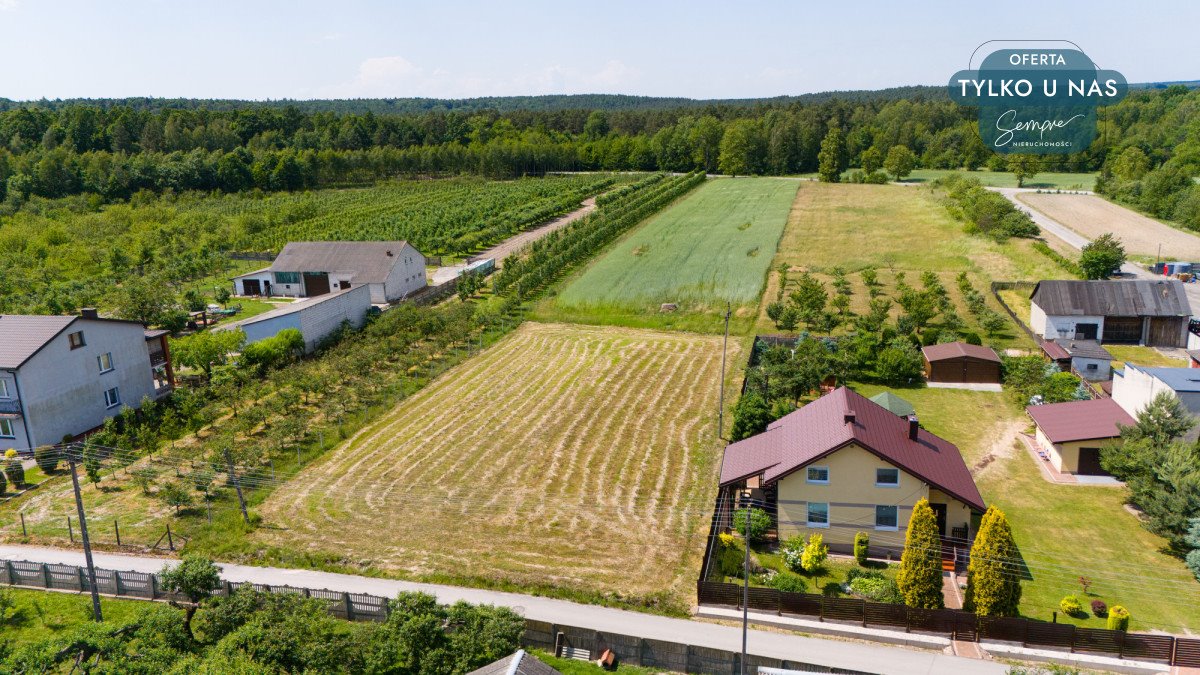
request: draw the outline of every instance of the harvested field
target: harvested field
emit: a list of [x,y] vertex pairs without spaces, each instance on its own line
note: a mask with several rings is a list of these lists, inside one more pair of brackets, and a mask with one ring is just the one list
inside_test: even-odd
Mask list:
[[[686,598],[703,546],[720,448],[714,435],[722,350],[720,337],[617,328],[528,323],[495,346],[444,375],[275,492],[260,508],[267,526],[252,536],[266,543],[342,557],[353,564],[416,577],[511,582],[644,597]],[[736,362],[738,346],[730,345],[730,363]]]
[[1020,193],[1017,199],[1089,239],[1111,232],[1123,242],[1127,252],[1132,255],[1157,256],[1160,243],[1162,256],[1169,260],[1200,260],[1200,237],[1171,227],[1153,219],[1099,197],[1090,195],[1070,195],[1043,193]]

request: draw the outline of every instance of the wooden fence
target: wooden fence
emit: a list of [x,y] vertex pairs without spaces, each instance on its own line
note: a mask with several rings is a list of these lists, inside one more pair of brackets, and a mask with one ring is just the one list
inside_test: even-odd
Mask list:
[[[782,592],[771,588],[751,588],[747,606],[757,611],[817,618],[821,621],[851,622],[863,626],[901,628],[906,632],[928,632],[946,635],[956,640],[1016,643],[1024,647],[1059,649],[1081,653],[1164,662],[1174,666],[1200,667],[1200,640],[1162,635],[1077,627],[1071,624],[1050,623],[1017,617],[981,617],[969,612],[954,609],[928,610],[898,605],[812,594]],[[699,604],[742,607],[742,586],[730,583],[698,581],[697,596]]]

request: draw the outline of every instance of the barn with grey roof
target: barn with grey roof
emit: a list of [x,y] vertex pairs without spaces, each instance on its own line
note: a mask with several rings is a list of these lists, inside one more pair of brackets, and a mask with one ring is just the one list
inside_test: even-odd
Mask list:
[[1181,281],[1169,279],[1139,279],[1135,280],[1046,280],[1036,284],[1031,298],[1030,327],[1045,339],[1097,340],[1103,343],[1130,344],[1170,347],[1186,347],[1188,326],[1192,311]]
[[341,241],[337,242],[291,242],[286,245],[269,267],[239,276],[234,278],[234,294],[242,296],[273,296],[309,298],[366,285],[370,288],[371,302],[377,304],[396,302],[421,290],[426,286],[425,257],[406,241],[387,241],[361,242]]

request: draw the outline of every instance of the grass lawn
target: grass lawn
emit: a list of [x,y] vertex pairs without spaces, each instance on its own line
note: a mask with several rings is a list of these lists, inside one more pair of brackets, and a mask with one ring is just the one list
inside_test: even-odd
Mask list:
[[[1059,614],[1058,619],[1090,627],[1105,627],[1105,620],[1090,615],[1090,600],[1098,598],[1109,604],[1123,604],[1132,612],[1134,630],[1200,631],[1200,585],[1179,560],[1159,552],[1165,541],[1145,530],[1123,504],[1125,491],[1121,488],[1054,484],[1045,481],[1028,453],[1013,434],[1030,426],[1027,417],[1003,394],[959,390],[922,388],[892,390],[914,405],[923,426],[959,446],[986,501],[999,507],[1006,513],[1032,578],[1023,584],[1022,614],[1049,621],[1063,595],[1078,594],[1089,615],[1081,620]],[[885,389],[876,385],[854,385],[857,392],[870,397]],[[1092,579],[1091,596],[1084,595],[1078,579],[1081,575]]]
[[[909,182],[929,182],[951,174],[958,174],[977,178],[984,186],[999,187],[1017,187],[1017,180],[1012,173],[983,170],[970,172],[958,170],[917,169],[905,180]],[[1097,173],[1074,173],[1040,172],[1025,181],[1023,187],[1030,188],[1072,190],[1092,190]]]
[[[9,595],[15,603],[5,616],[0,616],[0,641],[9,641],[14,647],[55,637],[62,632],[91,621],[92,617],[91,597],[87,594],[68,593],[0,587],[0,593]],[[101,608],[106,624],[117,627],[133,619],[141,610],[150,605],[146,601],[114,599],[101,597]]]
[[526,651],[531,655],[565,675],[600,675],[611,672],[622,673],[633,675],[650,675],[664,672],[658,669],[629,665],[619,662],[616,669],[612,671],[606,670],[593,662],[575,659],[559,658],[554,656],[550,653],[540,650],[534,649]]
[[779,178],[742,178],[710,181],[680,201],[639,226],[568,283],[551,302],[554,310],[563,310],[567,319],[592,317],[596,323],[627,323],[647,315],[658,320],[661,303],[678,303],[678,313],[700,312],[721,313],[727,302],[737,306],[756,307],[762,291],[763,282],[785,224],[799,180]]
[[[869,300],[858,273],[867,268],[875,269],[885,289],[892,286],[897,272],[904,271],[909,284],[919,286],[922,271],[935,270],[957,305],[957,314],[978,332],[960,296],[955,279],[960,272],[966,272],[974,287],[988,298],[988,304],[997,311],[1002,311],[989,292],[991,280],[1028,280],[1068,278],[1068,274],[1051,260],[1033,249],[1031,240],[1012,239],[1002,244],[983,237],[964,234],[960,223],[951,218],[934,189],[918,186],[826,184],[809,181],[802,184],[773,264],[757,326],[759,332],[777,332],[773,322],[765,316],[765,306],[778,296],[780,278],[778,265],[788,265],[790,283],[805,269],[829,284],[833,268],[842,268],[852,285],[851,311],[863,312]],[[1014,325],[988,342],[1000,347],[1034,348],[1032,342]]]
[[1169,356],[1152,347],[1148,347],[1133,345],[1116,345],[1106,344],[1105,348],[1114,356],[1113,368],[1122,368],[1127,361],[1141,366],[1156,367],[1189,367],[1188,359]]

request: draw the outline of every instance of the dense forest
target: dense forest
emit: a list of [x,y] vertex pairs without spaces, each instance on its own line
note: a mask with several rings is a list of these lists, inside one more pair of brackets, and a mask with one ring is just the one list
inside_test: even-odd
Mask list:
[[[30,197],[51,198],[84,193],[105,201],[124,200],[140,192],[289,191],[369,183],[383,178],[474,174],[502,178],[558,171],[703,171],[742,174],[794,174],[818,171],[822,140],[835,129],[840,138],[834,163],[839,167],[864,166],[864,154],[883,156],[894,146],[906,146],[923,168],[1002,168],[1002,160],[979,141],[973,111],[920,88],[908,98],[874,96],[765,100],[749,104],[692,102],[688,105],[607,110],[582,108],[411,112],[388,114],[304,110],[297,105],[261,104],[167,107],[134,101],[77,102],[59,105],[19,105],[0,113],[0,197],[4,214],[17,211]],[[1103,135],[1089,151],[1077,155],[1040,158],[1040,171],[1103,171],[1099,190],[1157,215],[1200,228],[1200,198],[1191,179],[1200,171],[1200,92],[1179,84],[1163,89],[1140,89],[1102,115]],[[612,97],[578,97],[600,103]]]

